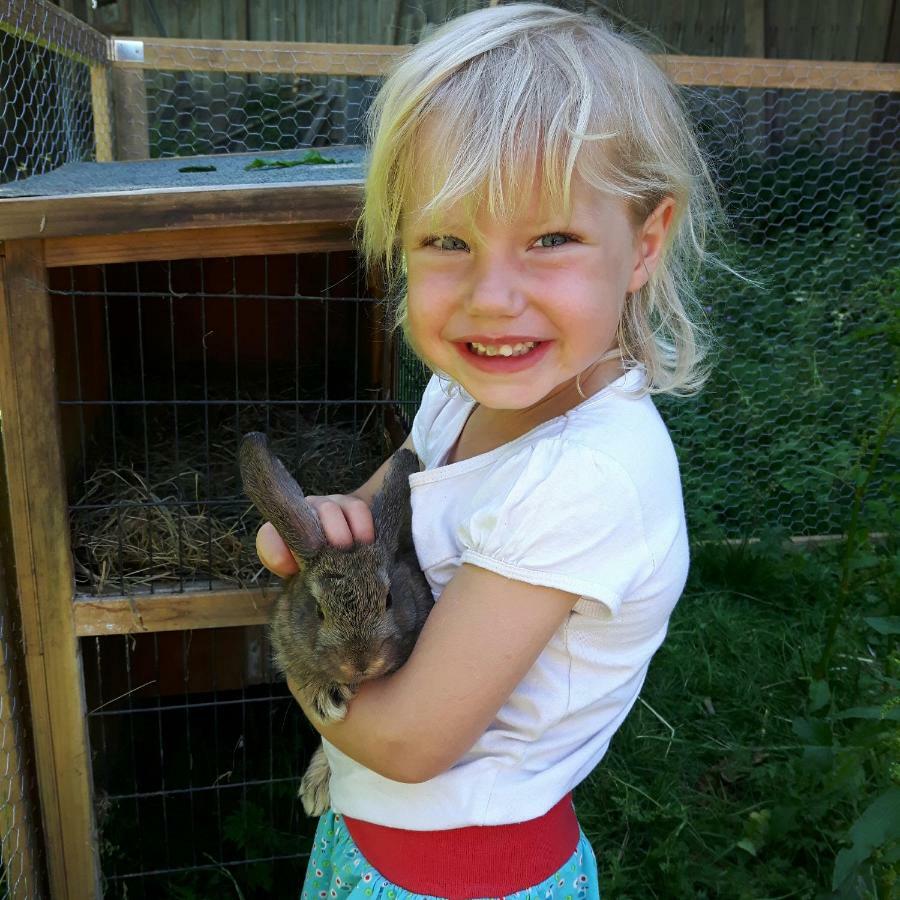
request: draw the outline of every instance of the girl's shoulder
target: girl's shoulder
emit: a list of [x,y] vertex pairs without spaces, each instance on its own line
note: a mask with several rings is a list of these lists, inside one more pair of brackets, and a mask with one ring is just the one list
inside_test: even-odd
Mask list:
[[619,379],[562,416],[557,436],[559,440],[584,447],[609,464],[613,463],[639,485],[654,481],[666,475],[678,477],[678,463],[671,436],[650,394],[645,391],[643,369],[632,369]]

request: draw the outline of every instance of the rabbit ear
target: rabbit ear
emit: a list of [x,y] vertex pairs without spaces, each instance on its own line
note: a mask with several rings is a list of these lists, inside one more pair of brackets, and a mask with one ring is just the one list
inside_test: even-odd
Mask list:
[[376,535],[376,542],[382,546],[391,558],[397,553],[401,542],[411,544],[411,515],[409,475],[419,471],[419,461],[415,453],[407,449],[401,449],[393,455],[380,492],[376,496],[373,501],[372,512]]
[[299,486],[278,458],[270,452],[266,436],[257,432],[250,432],[243,438],[240,448],[240,467],[244,490],[262,516],[271,522],[294,555],[302,559],[308,559],[315,555],[327,542],[316,512],[307,502]]

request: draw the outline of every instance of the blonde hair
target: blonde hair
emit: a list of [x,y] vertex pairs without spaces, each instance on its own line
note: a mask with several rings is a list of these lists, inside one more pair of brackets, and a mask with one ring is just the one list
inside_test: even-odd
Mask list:
[[427,166],[435,173],[437,189],[424,211],[435,212],[460,201],[472,212],[484,203],[493,217],[511,216],[539,170],[545,198],[567,211],[573,172],[597,189],[624,200],[635,232],[666,196],[674,197],[675,207],[661,261],[643,287],[627,297],[619,327],[619,349],[628,365],[644,364],[651,393],[689,394],[700,388],[707,374],[704,360],[709,337],[692,283],[705,258],[708,233],[721,209],[710,173],[676,86],[643,49],[598,18],[538,4],[524,3],[483,9],[453,19],[415,47],[391,71],[369,111],[370,154],[363,211],[359,223],[363,253],[369,266],[384,266],[389,298],[396,302],[395,324],[405,328],[407,294],[398,231],[422,175],[423,129],[429,129]]

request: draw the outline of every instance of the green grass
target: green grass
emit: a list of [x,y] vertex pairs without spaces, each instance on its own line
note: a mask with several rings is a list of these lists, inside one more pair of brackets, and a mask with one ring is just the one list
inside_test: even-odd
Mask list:
[[[897,712],[898,663],[890,635],[880,635],[863,618],[896,614],[898,559],[894,544],[878,547],[856,589],[853,608],[839,636],[827,690],[818,687],[811,670],[822,652],[826,618],[840,569],[839,545],[803,553],[785,552],[773,543],[760,548],[708,546],[697,554],[688,588],[674,614],[668,638],[654,660],[642,696],[595,772],[576,792],[576,809],[599,860],[602,891],[613,898],[761,898],[888,897],[900,848],[898,810],[883,841],[833,889],[836,863],[853,826],[870,804],[900,778]],[[841,718],[841,710],[865,708],[874,718]]]

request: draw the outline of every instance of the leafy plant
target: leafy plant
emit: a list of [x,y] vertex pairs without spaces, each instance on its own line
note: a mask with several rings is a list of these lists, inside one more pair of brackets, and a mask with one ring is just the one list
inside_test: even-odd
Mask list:
[[307,165],[316,165],[337,164],[339,160],[329,157],[324,157],[318,150],[309,150],[299,159],[293,160],[271,159],[256,158],[245,166],[245,170],[267,169],[274,168],[289,168]]

